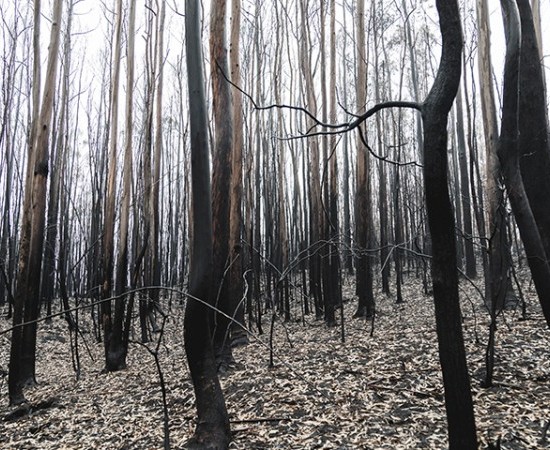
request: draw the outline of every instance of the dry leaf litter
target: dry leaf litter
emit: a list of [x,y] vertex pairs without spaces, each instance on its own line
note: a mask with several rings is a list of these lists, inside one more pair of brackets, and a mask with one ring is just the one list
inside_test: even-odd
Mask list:
[[[269,334],[271,315],[264,316],[264,335],[251,335],[250,345],[234,349],[236,367],[221,379],[232,424],[233,438],[231,449],[441,449],[447,446],[445,411],[437,348],[432,299],[416,280],[409,279],[404,286],[404,303],[397,306],[393,297],[377,292],[377,315],[374,322],[351,318],[355,308],[354,285],[350,283],[344,287],[345,344],[341,342],[341,324],[330,329],[312,316],[301,317],[299,306],[294,311],[294,320],[285,324],[277,317],[274,326],[274,366],[269,366]],[[21,407],[8,407],[6,374],[9,355],[9,333],[0,336],[0,396],[0,449],[162,449],[164,436],[161,389],[154,359],[144,347],[132,344],[128,360],[128,369],[114,373],[103,373],[103,345],[94,340],[89,311],[80,313],[79,349],[81,364],[80,378],[76,379],[71,356],[71,339],[65,322],[60,317],[39,327],[37,359],[37,385],[26,390],[27,404]],[[480,449],[501,438],[502,449],[550,449],[550,364],[548,356],[550,337],[531,286],[525,288],[529,320],[520,320],[520,309],[509,310],[499,317],[494,386],[487,389],[479,387],[484,375],[488,315],[477,290],[464,280],[461,284],[463,324],[472,384]],[[183,307],[174,299],[159,349],[159,357],[166,384],[171,448],[181,448],[194,429],[195,412],[194,397],[184,351],[183,334]],[[2,330],[11,326],[4,314],[0,321]],[[155,348],[158,335],[154,335],[149,348]]]

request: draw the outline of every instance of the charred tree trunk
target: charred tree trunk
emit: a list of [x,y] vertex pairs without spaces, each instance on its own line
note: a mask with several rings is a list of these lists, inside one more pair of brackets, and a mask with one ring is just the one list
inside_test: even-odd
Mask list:
[[230,426],[224,398],[217,375],[217,368],[211,340],[212,336],[210,326],[211,307],[217,291],[212,285],[213,252],[212,247],[212,213],[210,179],[208,135],[208,126],[202,66],[201,31],[199,0],[187,0],[185,4],[186,43],[190,117],[192,188],[192,209],[193,231],[190,267],[189,296],[186,308],[184,323],[185,348],[194,388],[198,417],[198,424],[194,435],[186,444],[186,448],[199,449],[227,449],[230,441]]
[[512,208],[524,247],[533,280],[546,322],[550,327],[550,268],[536,221],[529,203],[520,170],[519,127],[519,76],[521,48],[521,29],[519,12],[515,0],[501,0],[502,7],[504,12],[507,43],[503,92],[503,114],[498,149],[498,153],[504,175],[507,190]]
[[519,135],[520,167],[525,189],[529,202],[546,254],[546,258],[550,260],[550,209],[547,202],[550,197],[550,154],[549,133],[543,67],[537,42],[533,18],[529,0],[517,0],[521,23],[521,48],[519,82]]
[[456,99],[456,123],[458,150],[458,162],[460,177],[460,196],[462,211],[462,232],[464,241],[465,269],[466,276],[473,280],[477,275],[473,236],[473,232],[472,213],[470,197],[470,176],[468,168],[466,149],[465,127],[464,122],[461,87],[459,87]]
[[432,243],[432,272],[437,332],[439,345],[439,353],[443,377],[448,424],[449,448],[453,450],[477,449],[477,441],[473,407],[461,325],[461,315],[459,301],[454,218],[448,190],[447,135],[448,115],[459,86],[461,69],[462,34],[457,1],[439,0],[436,2],[439,16],[442,39],[442,54],[437,76],[422,109],[424,128],[424,179],[428,220]]
[[[53,17],[51,29],[47,68],[43,96],[36,131],[29,155],[25,190],[25,202],[22,222],[19,258],[19,269],[15,294],[12,338],[9,367],[8,384],[10,404],[19,404],[25,401],[22,388],[27,384],[35,382],[36,343],[37,325],[34,321],[38,318],[40,285],[46,214],[47,182],[49,162],[49,141],[56,82],[58,56],[63,0],[55,0],[53,7]],[[40,15],[39,4],[35,3],[38,8],[34,13]]]

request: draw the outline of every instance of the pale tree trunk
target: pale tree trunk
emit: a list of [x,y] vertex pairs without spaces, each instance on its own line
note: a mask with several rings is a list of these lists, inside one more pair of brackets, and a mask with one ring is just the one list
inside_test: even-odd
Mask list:
[[[276,186],[276,190],[273,195],[275,199],[273,208],[276,224],[274,231],[277,235],[273,243],[273,264],[277,270],[276,279],[275,291],[274,295],[276,304],[283,313],[285,322],[290,320],[289,292],[289,282],[288,275],[281,278],[281,275],[288,265],[288,239],[287,218],[285,208],[286,203],[285,188],[285,177],[284,177],[286,161],[284,148],[280,145],[275,147],[277,164],[275,167],[276,173],[274,177],[274,182]],[[282,60],[284,39],[282,35],[284,32],[283,26],[279,26],[280,22],[280,13],[277,5],[275,5],[275,9],[277,29],[273,75],[274,73],[273,87],[274,95],[276,104],[281,104],[281,86],[280,81],[282,77]],[[276,111],[277,134],[281,137],[283,133],[283,118],[280,110]]]
[[[341,274],[339,248],[340,229],[339,225],[338,196],[338,161],[336,149],[337,144],[336,135],[331,135],[329,143],[329,200],[328,204],[329,214],[329,239],[330,243],[329,250],[329,282],[330,290],[327,294],[330,299],[329,305],[330,307],[329,312],[325,311],[325,320],[329,326],[335,324],[335,307],[342,304]],[[329,81],[330,103],[329,119],[331,123],[337,123],[337,117],[336,80],[337,75],[336,54],[336,17],[335,0],[330,0],[330,37],[329,41],[330,49],[330,68]]]
[[[67,226],[64,222],[68,219],[63,215],[59,215],[60,199],[60,194],[63,190],[64,181],[67,176],[66,165],[69,130],[66,127],[69,101],[69,97],[71,69],[71,34],[73,3],[71,0],[67,14],[67,30],[64,37],[62,87],[57,132],[57,141],[55,153],[52,157],[55,161],[51,171],[50,182],[50,191],[47,215],[46,237],[41,285],[41,302],[46,303],[48,317],[52,312],[52,303],[55,292],[55,282],[58,278],[63,307],[67,311],[69,307],[68,297],[66,293],[66,287],[60,282],[65,280],[65,273],[61,273],[61,267],[56,268],[56,251],[58,236],[58,229],[62,229]],[[66,312],[65,317],[70,328],[75,330],[76,326],[70,313]],[[63,261],[60,253],[59,259]]]
[[[210,24],[210,69],[212,85],[214,128],[214,139],[212,181],[212,209],[213,219],[212,223],[213,239],[213,282],[217,292],[215,306],[232,318],[236,306],[230,303],[232,299],[228,296],[226,270],[229,264],[230,210],[231,163],[233,144],[233,116],[231,87],[225,78],[230,74],[229,69],[226,38],[227,6],[226,0],[221,0],[211,3]],[[229,336],[230,321],[223,314],[215,314],[214,344],[219,371],[226,371],[233,360]]]
[[[537,45],[539,52],[539,58],[542,63],[544,52],[542,37],[541,16],[541,9],[540,0],[532,0],[531,5],[533,17],[533,21],[535,30]],[[546,76],[543,74],[544,92],[544,97],[547,98],[546,80]]]
[[104,339],[106,370],[110,370],[109,357],[110,342],[112,338],[112,322],[111,297],[113,290],[114,242],[116,199],[117,149],[118,127],[118,95],[120,72],[120,53],[122,18],[122,0],[117,0],[115,16],[115,35],[113,43],[114,47],[111,84],[109,149],[107,169],[108,171],[105,198],[104,227],[102,256],[103,272],[103,280],[101,288],[101,297],[103,301],[101,305],[101,311]]
[[[353,317],[372,317],[375,313],[375,302],[373,290],[373,272],[371,258],[368,252],[372,246],[372,220],[369,171],[369,156],[359,135],[357,139],[356,191],[355,203],[356,233],[355,231],[356,271],[358,307]],[[367,65],[366,56],[365,0],[358,0],[357,11],[356,40],[357,50],[356,113],[361,114],[366,110],[366,92],[367,78],[366,69]]]
[[505,227],[506,223],[506,215],[503,191],[500,187],[502,183],[502,175],[497,153],[498,130],[492,77],[489,21],[487,0],[477,0],[477,21],[479,32],[479,51],[478,64],[480,84],[480,91],[486,153],[486,180],[488,227],[487,236],[491,236],[488,243],[489,257],[489,275],[485,281],[486,301],[495,312],[504,306],[507,293],[512,294],[509,280],[510,258],[510,250]]
[[[32,104],[30,116],[30,123],[29,138],[27,142],[27,159],[25,180],[31,180],[33,167],[32,160],[39,125],[40,103],[41,75],[40,29],[41,17],[41,0],[34,0],[33,25],[33,59],[32,82]],[[26,187],[24,191],[23,208],[23,215],[29,216],[26,221],[24,216],[21,221],[21,229],[20,233],[21,237],[26,236],[25,239],[20,238],[19,247],[19,255],[29,253],[29,238],[31,233],[30,226],[30,217],[26,212],[31,206],[31,200],[32,190]],[[21,261],[21,255],[18,260]],[[17,272],[16,278],[19,276]],[[18,272],[20,271],[18,266]]]
[[[409,20],[409,13],[406,0],[402,0],[403,17],[405,21],[405,31],[407,43],[407,50],[409,54],[412,90],[415,102],[421,100],[420,82],[418,74],[418,65],[416,61],[416,53],[412,33],[411,20]],[[422,238],[420,243],[417,242],[415,246],[424,253],[430,253],[430,245],[425,217],[424,196],[421,190],[416,190],[416,203],[421,216],[420,221],[420,231]],[[422,123],[420,115],[418,113],[416,122],[415,131],[416,139],[418,146],[417,158],[420,162],[423,157],[423,148],[424,144],[423,140]],[[422,273],[424,292],[428,293],[428,280],[425,260],[422,260]],[[395,277],[403,277],[400,274]],[[394,253],[397,257],[399,252]],[[426,54],[424,58],[429,58]],[[393,195],[399,196],[399,193]]]
[[56,133],[57,140],[56,145],[52,147],[51,157],[54,162],[50,172],[50,191],[47,212],[46,238],[44,250],[40,300],[46,304],[48,317],[52,312],[52,305],[56,276],[56,253],[58,230],[58,220],[60,188],[61,180],[65,176],[62,165],[64,158],[66,140],[65,136],[70,131],[65,129],[67,114],[69,83],[71,64],[70,52],[71,44],[72,1],[69,6],[67,21],[67,29],[64,40],[62,88],[58,121]]
[[151,226],[148,246],[149,254],[149,278],[152,287],[149,291],[150,302],[148,306],[148,316],[154,332],[159,330],[153,315],[154,310],[159,309],[159,287],[161,283],[161,262],[159,241],[160,237],[160,221],[159,217],[160,205],[160,179],[163,145],[163,128],[162,117],[164,74],[164,27],[166,12],[166,1],[162,0],[160,4],[160,11],[157,11],[156,26],[155,70],[156,84],[155,109],[155,134],[153,151],[151,197],[149,203],[150,226]]
[[[155,89],[155,76],[157,53],[154,46],[153,35],[153,25],[156,17],[152,10],[148,10],[145,34],[145,86],[143,116],[143,147],[141,165],[142,183],[143,187],[142,204],[143,224],[142,228],[141,247],[145,251],[143,275],[143,286],[150,289],[139,298],[139,311],[141,338],[142,343],[148,342],[149,336],[148,319],[153,319],[153,301],[150,288],[153,284],[152,249],[151,241],[154,226],[152,209],[153,201],[153,175],[154,145],[153,140]],[[136,218],[135,228],[137,233],[139,226]],[[154,320],[150,321],[154,325]]]
[[[56,84],[57,68],[63,0],[55,0],[53,7],[53,16],[43,97],[37,124],[36,134],[29,157],[25,190],[28,194],[23,213],[19,259],[19,270],[15,295],[12,337],[8,381],[10,404],[24,403],[23,386],[35,382],[35,365],[37,324],[34,322],[20,327],[21,322],[35,321],[38,317],[39,307],[39,295],[45,225],[47,190],[47,181],[49,161],[49,139],[51,131],[51,123]],[[40,14],[39,8],[34,14]]]
[[[310,175],[309,179],[310,185],[310,219],[309,223],[310,229],[309,249],[310,265],[310,292],[314,302],[316,317],[322,317],[323,294],[322,286],[321,259],[319,251],[322,229],[322,219],[320,167],[319,142],[315,137],[308,139],[310,155]],[[308,49],[309,37],[309,21],[306,13],[309,3],[300,1],[300,25],[301,39],[299,51],[300,59],[300,67],[304,81],[306,93],[306,103],[308,111],[315,115],[317,111],[317,102],[314,89],[314,83],[311,62],[311,53]],[[312,126],[311,121],[306,126]]]
[[198,424],[193,437],[186,444],[186,448],[204,449],[209,448],[227,449],[230,441],[230,425],[224,398],[218,379],[209,320],[217,289],[212,284],[212,238],[212,213],[210,179],[207,111],[204,91],[203,60],[201,41],[200,4],[198,0],[187,0],[185,4],[186,50],[189,97],[191,153],[192,197],[192,212],[193,230],[189,282],[189,295],[186,307],[184,323],[185,348],[194,388],[198,418]]
[[[387,183],[386,164],[383,160],[378,162],[379,186],[379,192],[380,238],[380,257],[382,284],[382,291],[388,295],[390,294],[390,287],[389,283],[390,273],[388,231],[389,231],[388,218]],[[382,113],[376,115],[376,129],[378,154],[383,155],[386,153],[385,146],[384,130],[382,126]],[[373,27],[374,52],[374,63],[375,67],[379,67],[379,40],[383,38],[379,33],[379,26],[375,23]],[[376,70],[374,75],[375,95],[376,104],[381,102],[381,93],[380,78],[384,72],[383,70]],[[379,17],[376,8],[376,2],[372,2],[373,17]],[[399,280],[398,282],[398,293],[397,302],[401,303],[400,289]],[[394,247],[393,251],[397,257],[398,248]]]
[[[344,266],[349,276],[354,274],[353,264],[351,218],[350,195],[350,177],[351,173],[350,166],[349,143],[349,137],[347,133],[343,138],[344,155],[343,153],[342,181],[343,187],[342,191],[343,199],[343,223],[342,236],[344,247]],[[341,65],[342,67],[341,74],[343,97],[343,105],[348,109],[348,79],[347,75],[348,71],[346,54],[343,51]],[[343,32],[343,48],[347,48],[348,44],[348,32]],[[345,11],[346,5],[343,5],[344,12],[343,21],[343,27],[347,30],[347,22],[348,16]]]
[[[254,228],[252,234],[253,238],[251,252],[252,268],[254,275],[254,285],[253,289],[254,293],[256,312],[256,325],[260,334],[262,334],[262,306],[260,297],[261,287],[261,262],[260,253],[262,244],[261,223],[261,167],[262,147],[261,143],[262,129],[262,117],[256,119],[255,133],[254,190],[254,209],[253,218]],[[256,0],[255,7],[256,12],[255,17],[255,28],[254,51],[256,63],[256,98],[262,100],[263,94],[263,86],[262,81],[263,73],[263,48],[261,45],[262,36],[260,22],[260,14],[261,5],[259,0]]]
[[[233,145],[231,179],[230,230],[230,258],[231,265],[229,275],[228,294],[231,299],[230,303],[237,306],[235,318],[237,322],[244,325],[245,321],[243,295],[243,258],[244,254],[241,239],[243,228],[242,206],[243,202],[243,149],[244,145],[243,136],[243,116],[242,95],[240,91],[233,90]],[[231,81],[237,86],[241,86],[240,45],[241,0],[232,0],[231,19],[230,52]],[[232,324],[232,345],[248,343],[248,338],[244,329],[240,326]]]
[[[328,146],[329,142],[328,136],[321,136],[322,151],[321,172],[322,172],[321,191],[322,198],[321,209],[321,216],[322,220],[321,231],[322,244],[320,245],[319,252],[321,259],[321,265],[323,300],[323,311],[325,323],[329,326],[335,326],[335,320],[334,312],[335,308],[335,299],[332,293],[332,286],[330,258],[330,244],[329,246],[331,225],[330,222],[330,182],[328,178],[330,175],[330,166]],[[325,124],[327,121],[327,104],[328,102],[326,84],[327,84],[326,69],[327,64],[323,63],[320,67],[321,101],[321,119]],[[327,61],[326,48],[325,1],[320,2],[319,12],[320,28],[320,61]]]
[[128,350],[128,329],[124,329],[128,316],[132,314],[132,302],[126,299],[125,291],[127,288],[129,260],[129,236],[130,208],[132,197],[133,163],[132,151],[133,147],[133,100],[135,29],[136,0],[131,0],[129,8],[127,47],[127,72],[126,83],[127,87],[126,104],[124,160],[123,165],[121,201],[119,231],[118,254],[116,273],[115,293],[116,297],[111,339],[107,353],[106,368],[109,372],[126,368],[126,358]]
[[11,125],[12,120],[11,115],[12,108],[18,104],[13,102],[14,99],[13,94],[16,89],[15,76],[15,67],[17,39],[18,22],[14,23],[15,32],[10,47],[9,55],[2,74],[2,90],[4,93],[2,105],[3,110],[2,121],[0,125],[0,146],[5,149],[4,157],[5,161],[4,171],[5,182],[3,203],[0,234],[0,306],[2,306],[8,301],[10,305],[10,312],[12,305],[11,277],[10,262],[12,256],[9,250],[10,246],[9,244],[12,239],[12,220],[9,215],[12,210],[13,171],[15,163],[15,157],[12,146]]

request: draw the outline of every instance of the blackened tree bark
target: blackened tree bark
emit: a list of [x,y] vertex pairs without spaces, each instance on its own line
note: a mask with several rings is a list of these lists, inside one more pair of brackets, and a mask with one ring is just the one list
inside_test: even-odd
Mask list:
[[208,128],[203,76],[203,58],[201,44],[200,4],[198,0],[186,0],[185,5],[186,46],[190,118],[192,186],[192,207],[193,229],[190,268],[189,290],[190,296],[186,306],[184,325],[185,348],[195,393],[198,417],[198,424],[194,435],[186,444],[186,448],[199,449],[227,449],[230,441],[230,426],[224,398],[217,375],[217,370],[211,338],[210,324],[211,306],[216,292],[212,292],[212,270],[213,264],[212,239],[212,211],[209,161]]
[[[56,94],[56,78],[63,4],[62,0],[55,0],[53,7],[53,18],[51,28],[47,67],[42,103],[38,117],[38,124],[29,155],[25,191],[25,204],[22,222],[18,277],[14,301],[13,329],[10,356],[8,382],[10,404],[19,404],[25,401],[23,390],[24,385],[35,382],[36,341],[37,325],[34,321],[38,318],[39,308],[39,296],[44,236],[45,232],[47,187],[49,160],[49,142],[54,98]],[[38,8],[34,13],[40,15],[39,2],[37,2]],[[20,326],[24,322],[33,322],[26,325]]]
[[463,216],[462,225],[462,230],[464,242],[465,264],[465,270],[467,277],[474,279],[477,275],[473,236],[473,230],[470,188],[470,177],[466,154],[466,143],[465,128],[462,101],[462,89],[459,87],[456,100],[456,123],[460,180],[460,196]]
[[542,63],[538,46],[533,17],[529,0],[517,0],[521,23],[521,48],[519,82],[519,136],[520,166],[525,189],[545,250],[546,258],[550,260],[550,208],[548,208],[548,199],[550,195],[550,152],[545,87]]
[[546,322],[550,327],[550,267],[547,260],[543,244],[536,221],[529,203],[520,170],[519,127],[519,77],[521,45],[521,30],[519,13],[517,5],[514,0],[501,0],[505,21],[506,38],[507,42],[503,91],[503,108],[501,128],[498,149],[498,155],[501,163],[507,190],[512,208],[524,247],[533,280]]
[[447,129],[448,115],[459,86],[461,67],[462,35],[458,6],[456,1],[436,0],[442,38],[442,55],[436,78],[422,108],[424,127],[424,178],[428,221],[432,242],[432,272],[436,321],[440,360],[443,377],[448,425],[449,449],[477,449],[475,421],[461,325],[461,315],[459,301],[454,218],[448,190],[447,167]]

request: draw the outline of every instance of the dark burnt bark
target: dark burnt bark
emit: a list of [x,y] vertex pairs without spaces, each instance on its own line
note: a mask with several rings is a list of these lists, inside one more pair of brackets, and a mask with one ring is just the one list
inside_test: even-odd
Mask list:
[[503,91],[503,108],[501,130],[498,147],[498,154],[504,175],[507,190],[512,208],[524,247],[532,277],[547,324],[550,326],[550,267],[547,260],[543,244],[535,218],[529,203],[520,169],[520,159],[518,118],[519,110],[519,71],[521,48],[521,32],[519,12],[516,3],[512,0],[501,0],[502,7],[504,12],[507,43]]
[[550,198],[550,154],[548,122],[542,63],[536,37],[532,13],[529,0],[517,0],[521,23],[521,48],[519,78],[519,141],[520,165],[523,182],[528,199],[546,254],[546,258],[550,259],[550,208],[548,208],[548,198]]
[[447,168],[447,129],[448,115],[459,86],[461,67],[462,35],[457,1],[437,0],[437,6],[443,43],[441,60],[436,78],[422,109],[424,128],[424,178],[428,221],[432,243],[432,272],[437,330],[440,360],[443,377],[448,425],[449,449],[477,449],[477,443],[473,407],[462,332],[459,300],[454,218],[448,190]]
[[198,417],[198,422],[194,436],[186,443],[185,448],[206,449],[227,449],[230,441],[230,426],[224,398],[217,375],[217,368],[211,341],[210,320],[211,311],[209,305],[213,304],[212,279],[212,218],[209,164],[208,130],[202,66],[203,58],[201,49],[199,0],[189,0],[185,2],[186,44],[190,116],[192,187],[192,205],[193,233],[190,266],[189,298],[186,307],[184,326],[185,347],[195,393]]
[[[8,384],[10,404],[24,403],[23,386],[35,382],[37,320],[39,313],[39,300],[43,245],[45,235],[47,184],[49,161],[49,139],[51,128],[53,101],[56,94],[56,82],[58,53],[63,2],[57,0],[54,4],[54,13],[51,29],[47,68],[44,90],[35,138],[32,142],[28,161],[24,210],[23,214],[19,255],[19,269],[14,301],[13,329],[10,355]],[[26,325],[20,326],[21,322],[31,322]]]

